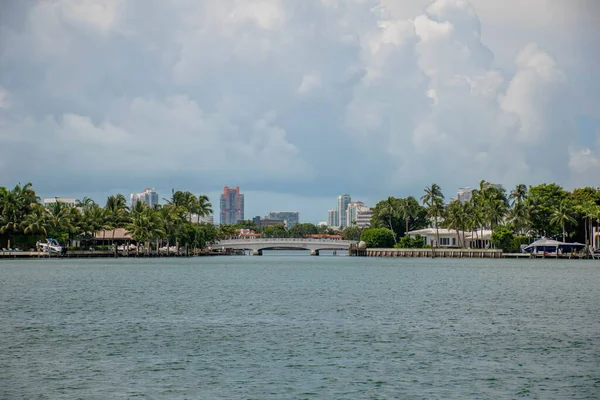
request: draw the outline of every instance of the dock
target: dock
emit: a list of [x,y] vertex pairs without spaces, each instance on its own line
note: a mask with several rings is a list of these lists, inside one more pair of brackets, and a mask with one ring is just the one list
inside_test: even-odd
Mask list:
[[585,259],[589,257],[583,253],[548,254],[540,253],[505,253],[501,250],[497,249],[469,249],[435,248],[417,249],[375,248],[359,249],[354,247],[349,250],[349,256],[368,257],[389,257],[410,258],[414,257],[423,258],[474,258],[515,259]]

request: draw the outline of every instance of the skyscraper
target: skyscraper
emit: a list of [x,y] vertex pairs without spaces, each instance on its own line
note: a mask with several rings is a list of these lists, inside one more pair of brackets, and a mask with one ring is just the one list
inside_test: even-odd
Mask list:
[[338,218],[338,214],[337,209],[332,209],[328,211],[328,216],[327,225],[330,227],[338,227],[339,223]]
[[159,200],[158,195],[155,188],[144,188],[142,193],[130,193],[130,203],[132,208],[136,206],[134,205],[139,201],[146,203],[149,207],[153,207],[158,204]]
[[343,194],[338,197],[337,206],[338,220],[338,225],[341,230],[345,228],[350,225],[347,220],[347,213],[348,205],[351,201],[351,196],[347,194]]
[[267,217],[267,219],[272,220],[284,220],[287,228],[290,228],[299,223],[299,212],[270,212]]
[[240,193],[240,188],[237,186],[232,188],[225,186],[220,197],[220,224],[235,224],[239,221],[244,220],[244,195]]

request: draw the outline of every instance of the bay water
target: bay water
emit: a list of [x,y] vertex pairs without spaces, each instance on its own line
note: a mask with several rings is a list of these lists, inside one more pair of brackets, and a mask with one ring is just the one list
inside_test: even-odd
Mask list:
[[306,252],[266,252],[263,257],[205,257],[193,258],[0,261],[0,399],[469,399],[514,398],[543,399],[600,399],[600,261],[448,259],[396,259],[331,256],[310,257]]

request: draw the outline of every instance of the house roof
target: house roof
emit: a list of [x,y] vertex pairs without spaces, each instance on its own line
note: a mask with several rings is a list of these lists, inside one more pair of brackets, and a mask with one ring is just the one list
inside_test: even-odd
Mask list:
[[104,230],[98,231],[95,235],[96,239],[101,240],[112,240],[113,238],[116,240],[132,239],[132,236],[123,228],[118,228],[114,230],[114,237],[113,236],[113,230]]
[[[465,239],[482,240],[489,240],[493,232],[490,230],[479,230],[475,232],[467,232],[459,231],[461,236],[464,234]],[[418,234],[422,236],[426,235],[430,236],[432,235],[436,235],[436,228],[424,228],[426,229],[415,230],[407,232],[410,235],[416,235]],[[457,232],[456,230],[443,228],[439,228],[439,235],[447,235],[456,236]]]
[[555,240],[547,238],[541,238],[524,248],[524,250],[532,250],[536,248],[557,249],[555,248],[568,249],[580,249],[585,247],[585,245],[577,242],[573,243],[562,242]]

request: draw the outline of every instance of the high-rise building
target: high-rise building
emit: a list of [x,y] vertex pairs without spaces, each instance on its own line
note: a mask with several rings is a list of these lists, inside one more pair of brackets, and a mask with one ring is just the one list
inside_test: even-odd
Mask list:
[[348,226],[356,226],[362,228],[369,226],[370,222],[373,212],[371,208],[365,206],[363,202],[351,202],[348,204],[347,215],[347,220]]
[[472,195],[473,189],[469,187],[464,187],[466,188],[459,188],[456,199],[462,204],[464,204],[470,201],[472,197]]
[[[474,189],[470,187],[465,187],[463,188],[459,188],[456,198],[462,205],[470,201],[472,197]],[[503,186],[500,184],[495,184],[487,182],[483,186],[483,190],[490,188],[494,188],[499,190],[503,190]]]
[[132,208],[135,207],[136,202],[141,202],[146,203],[149,207],[153,207],[158,204],[159,200],[158,195],[155,188],[144,188],[142,193],[130,193],[130,204]]
[[338,213],[336,209],[332,209],[328,211],[328,216],[327,225],[330,227],[336,227],[336,229],[339,225],[339,222]]
[[284,220],[285,224],[288,229],[299,223],[299,212],[270,212],[266,219],[273,220]]
[[364,228],[370,226],[371,220],[373,215],[373,211],[374,210],[369,207],[363,206],[359,206],[358,208],[357,206],[356,217],[356,226],[360,228]]
[[343,229],[350,225],[347,220],[347,211],[348,205],[351,201],[351,196],[347,194],[343,194],[338,197],[337,205],[338,219],[339,219],[338,223],[339,229]]
[[353,226],[353,225],[356,221],[356,216],[359,205],[364,207],[364,203],[362,202],[349,202],[348,205],[346,213],[346,217],[347,225],[349,226]]
[[232,188],[225,186],[220,197],[220,224],[235,224],[239,221],[244,220],[244,195],[240,193],[240,188],[237,186]]

